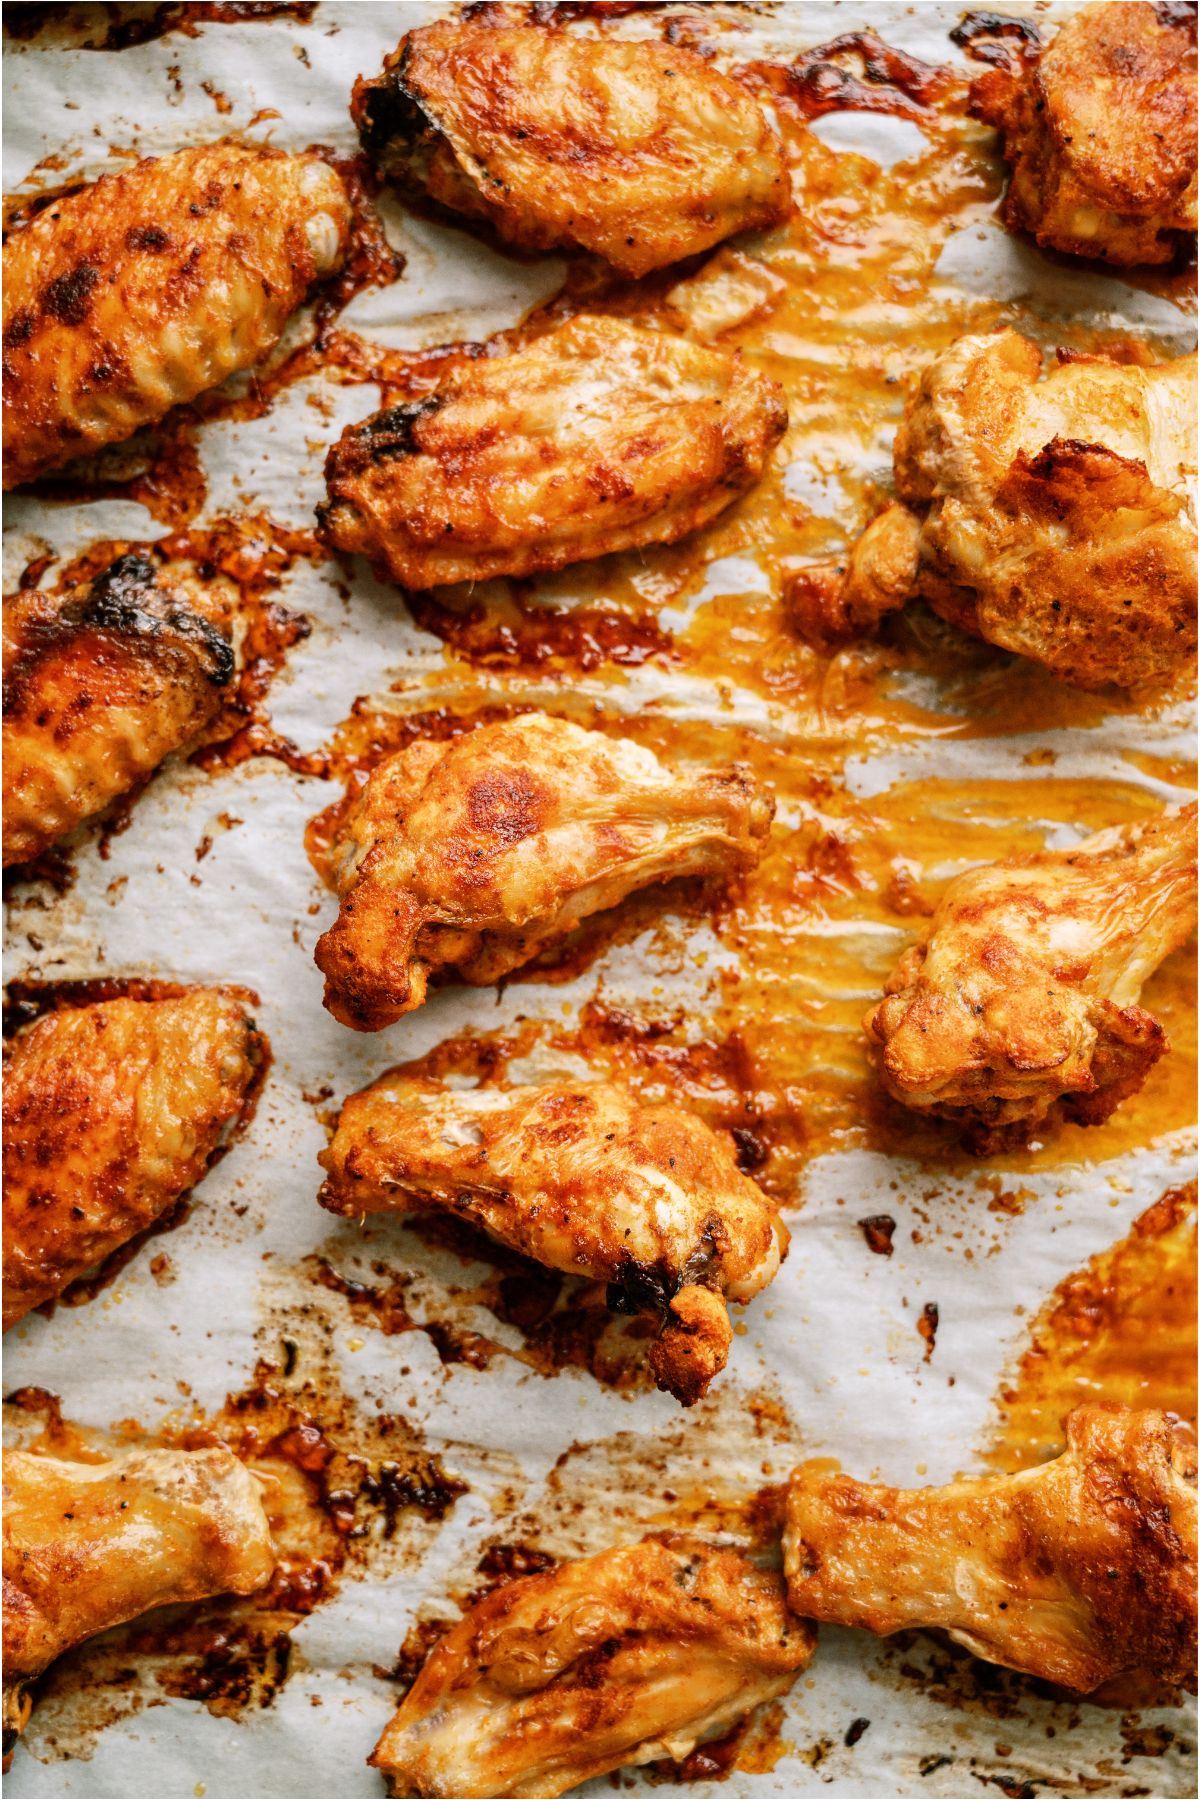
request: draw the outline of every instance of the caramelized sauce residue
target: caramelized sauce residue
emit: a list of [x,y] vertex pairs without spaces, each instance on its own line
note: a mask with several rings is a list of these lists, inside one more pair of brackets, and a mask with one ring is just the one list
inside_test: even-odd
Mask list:
[[987,1453],[990,1464],[1006,1472],[1030,1467],[1059,1452],[1063,1445],[1062,1420],[1076,1405],[1097,1399],[1166,1410],[1195,1425],[1197,1406],[1197,1268],[1196,1183],[1169,1190],[1136,1220],[1128,1235],[1061,1282],[1031,1328],[1029,1344],[999,1397],[1000,1419]]

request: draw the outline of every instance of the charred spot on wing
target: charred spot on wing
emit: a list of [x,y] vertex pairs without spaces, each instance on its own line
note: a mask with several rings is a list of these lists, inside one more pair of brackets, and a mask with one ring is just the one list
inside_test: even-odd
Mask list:
[[152,637],[168,633],[196,652],[207,681],[218,687],[227,685],[235,671],[235,653],[230,639],[198,611],[176,601],[159,583],[157,569],[146,557],[128,552],[94,578],[78,617],[80,625],[131,636]]
[[417,95],[409,86],[406,79],[411,47],[406,43],[394,68],[371,80],[359,78],[353,90],[351,113],[365,151],[372,157],[377,157],[389,149],[414,144],[422,135],[438,129],[423,108]]
[[81,262],[72,270],[48,283],[41,296],[43,311],[65,325],[76,326],[83,323],[91,309],[92,293],[99,280],[99,269],[86,262]]
[[404,402],[376,414],[361,427],[358,435],[365,441],[370,459],[377,461],[422,453],[416,434],[421,421],[436,414],[445,403],[444,395],[432,394],[420,400]]
[[618,1269],[615,1279],[608,1283],[606,1290],[606,1304],[610,1312],[625,1316],[649,1312],[665,1315],[678,1285],[677,1279],[661,1265],[646,1265],[630,1257]]

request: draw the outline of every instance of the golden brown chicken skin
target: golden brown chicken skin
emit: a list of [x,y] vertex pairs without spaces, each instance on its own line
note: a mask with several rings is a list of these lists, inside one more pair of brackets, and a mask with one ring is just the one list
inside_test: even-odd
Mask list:
[[3,413],[4,487],[13,487],[130,435],[256,362],[276,343],[289,317],[315,283],[341,266],[349,233],[350,205],[340,177],[320,158],[223,141],[137,164],[52,204],[11,235],[3,249]]
[[813,1655],[817,1634],[806,1621],[788,1616],[781,1577],[758,1569],[739,1552],[680,1535],[663,1534],[509,1583],[486,1596],[439,1642],[368,1760],[387,1775],[392,1794],[427,1796],[555,1796],[620,1766],[685,1757],[698,1742],[720,1736],[762,1703],[785,1693]]
[[788,421],[779,384],[751,369],[738,354],[696,345],[676,336],[585,314],[510,355],[467,362],[446,376],[434,393],[394,406],[347,430],[329,453],[325,470],[329,499],[318,511],[324,537],[338,551],[365,555],[381,576],[410,589],[502,576],[522,576],[646,544],[674,542],[705,525],[759,478]]
[[381,76],[356,82],[351,109],[367,152],[391,177],[453,211],[489,221],[503,240],[530,251],[577,247],[599,255],[627,275],[636,277],[707,249],[735,232],[772,225],[787,215],[791,191],[781,142],[748,92],[690,50],[655,43],[588,40],[560,30],[442,20],[410,32],[387,59]]
[[1194,805],[1153,819],[1109,828],[1064,851],[1047,851],[968,871],[949,885],[933,917],[927,940],[907,950],[885,986],[885,997],[863,1022],[871,1053],[888,1093],[912,1109],[961,1121],[981,1150],[1064,1118],[1087,1124],[1102,1122],[1120,1102],[1138,1089],[1156,1060],[1169,1048],[1162,1025],[1137,1002],[1143,983],[1170,952],[1186,941],[1196,925],[1196,809]]
[[423,1004],[431,974],[448,969],[473,986],[494,982],[569,935],[582,921],[650,885],[686,875],[727,876],[756,864],[773,816],[773,801],[739,764],[716,770],[675,770],[630,740],[614,739],[535,712],[480,728],[451,741],[418,740],[375,767],[331,845],[340,917],[316,945],[316,962],[326,977],[325,1004],[339,1021],[358,1030],[378,1030]]
[[807,1618],[888,1634],[902,1629],[940,1628],[979,1657],[1087,1693],[1120,1674],[1143,1669],[1164,1682],[1194,1686],[1197,1648],[1197,1530],[1195,1442],[1170,1414],[1088,1404],[1067,1420],[1067,1448],[1056,1460],[1020,1473],[909,1491],[797,1470],[788,1488],[784,1563],[791,1606]]
[[789,1241],[786,1229],[762,1191],[739,1171],[730,1141],[678,1106],[645,1106],[615,1084],[583,1083],[454,1090],[395,1071],[345,1101],[332,1143],[320,1159],[327,1172],[320,1203],[351,1218],[378,1211],[413,1213],[443,1209],[480,1227],[499,1241],[548,1267],[609,1284],[609,1305],[619,1312],[654,1312],[663,1326],[649,1359],[660,1385],[690,1406],[725,1365],[732,1336],[725,1298],[747,1301],[773,1279]]
[[1034,343],[1008,329],[995,335],[964,338],[928,365],[896,436],[894,456],[897,501],[874,520],[843,564],[814,565],[793,577],[787,600],[801,631],[830,640],[862,633],[918,594],[940,615],[967,632],[1042,663],[1063,680],[1087,689],[1112,684],[1132,690],[1168,685],[1192,669],[1196,644],[1196,528],[1190,492],[1196,469],[1195,356],[1146,367],[1069,354],[1047,373]]
[[61,594],[24,591],[4,600],[3,864],[25,863],[145,781],[167,755],[189,742],[219,711],[236,662],[222,612],[206,617],[180,587],[160,577],[151,562],[127,554],[90,582]]
[[1022,56],[991,69],[972,84],[972,111],[1002,133],[1004,153],[1013,170],[1002,213],[1010,228],[1031,233],[1040,245],[1122,266],[1169,263],[1197,225],[1197,89],[1195,24],[1143,0],[1107,0],[1079,8],[1040,54]]
[[123,998],[49,1012],[15,1039],[6,1062],[3,1107],[4,1330],[56,1295],[165,1213],[203,1175],[218,1149],[247,1114],[264,1067],[268,1046],[240,996],[199,987],[162,1000]]
[[221,1593],[249,1594],[265,1586],[274,1569],[274,1553],[257,1479],[224,1446],[191,1451],[141,1449],[106,1460],[83,1462],[8,1450],[3,1455],[3,1614],[5,1755],[29,1719],[29,1684],[66,1651],[103,1631],[160,1606],[190,1602]]

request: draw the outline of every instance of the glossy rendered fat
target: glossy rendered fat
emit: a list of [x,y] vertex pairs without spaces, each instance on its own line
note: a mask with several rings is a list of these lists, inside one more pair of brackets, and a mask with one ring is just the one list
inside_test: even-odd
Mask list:
[[339,176],[319,158],[223,141],[140,163],[48,206],[8,239],[3,252],[3,431],[5,488],[17,486],[74,459],[125,438],[263,357],[314,283],[340,266],[349,231],[350,204]]

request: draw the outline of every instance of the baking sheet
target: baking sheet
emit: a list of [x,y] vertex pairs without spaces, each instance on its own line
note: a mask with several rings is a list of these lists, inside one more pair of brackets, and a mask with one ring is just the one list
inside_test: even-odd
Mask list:
[[[333,912],[303,849],[306,824],[341,788],[259,757],[215,777],[177,759],[154,781],[105,851],[86,833],[65,894],[41,882],[17,891],[11,912],[7,975],[54,980],[125,974],[246,983],[258,993],[275,1060],[252,1131],[203,1183],[156,1279],[147,1249],[89,1306],[30,1318],[7,1338],[6,1386],[52,1389],[68,1417],[99,1436],[131,1418],[147,1433],[218,1412],[289,1334],[311,1379],[332,1385],[358,1424],[397,1414],[465,1490],[440,1520],[416,1513],[363,1549],[330,1599],[294,1629],[292,1673],[268,1706],[224,1718],[147,1680],[106,1697],[83,1678],[54,1688],[36,1712],[6,1783],[11,1796],[373,1796],[383,1785],[364,1760],[396,1699],[388,1671],[412,1623],[426,1612],[451,1613],[488,1543],[519,1538],[560,1554],[601,1546],[671,1514],[662,1489],[759,1487],[807,1455],[896,1482],[939,1481],[978,1465],[1000,1382],[1040,1301],[1193,1166],[1186,1111],[1094,1161],[1001,1158],[951,1169],[857,1145],[825,1144],[799,1168],[789,1202],[793,1249],[777,1282],[747,1314],[726,1374],[691,1415],[665,1395],[607,1387],[580,1368],[545,1376],[514,1356],[444,1364],[430,1334],[385,1335],[311,1278],[312,1256],[352,1269],[356,1235],[315,1206],[323,1109],[387,1068],[465,1030],[518,1031],[528,1019],[568,1028],[598,994],[609,1009],[676,1006],[699,1020],[731,952],[719,929],[686,917],[614,944],[569,980],[447,992],[376,1038],[351,1035],[323,1013],[311,947]],[[1071,785],[1138,784],[1165,801],[1184,798],[1193,727],[1188,708],[1108,712],[946,742],[932,729],[881,743],[790,698],[659,661],[571,670],[468,669],[368,573],[295,561],[279,597],[312,623],[270,691],[271,722],[304,752],[325,745],[364,694],[399,712],[481,702],[599,709],[631,723],[711,718],[715,735],[748,728],[793,761],[833,736],[846,789],[869,814],[917,782],[1046,780],[1055,790],[1033,823],[1054,843],[1072,840]],[[1023,1683],[973,1684],[920,1642],[906,1652],[832,1629],[789,1698],[772,1752],[715,1780],[659,1781],[659,1791],[736,1795],[958,1794],[981,1791],[1192,1793],[1188,1722],[1175,1708],[1130,1714],[1039,1698]],[[152,155],[229,132],[353,153],[349,88],[437,6],[321,3],[306,16],[195,25],[116,52],[72,47],[95,8],[11,51],[5,64],[5,192],[99,175],[131,147]],[[339,325],[405,352],[513,327],[564,280],[561,258],[515,259],[383,197],[380,211],[408,266],[399,283],[355,297]],[[327,444],[377,403],[372,385],[342,385],[318,372],[284,390],[262,418],[197,426],[210,518],[252,511],[288,528],[309,527]],[[1111,277],[1051,265],[975,209],[941,250],[928,298],[948,315],[982,298],[1029,314],[1135,332],[1167,352],[1190,343],[1190,325],[1173,299]],[[720,59],[789,55],[863,25],[928,62],[957,63],[952,5],[648,9],[604,28],[657,34],[673,10],[711,30]],[[46,581],[99,539],[155,540],[166,531],[137,503],[12,497],[6,503],[6,588],[48,554]],[[843,542],[862,520],[861,478],[887,484],[894,417],[880,416],[872,436],[826,455],[802,420],[787,440],[786,494]],[[901,169],[925,147],[913,121],[844,111],[813,126],[828,148]],[[859,926],[837,909],[807,926],[831,957],[868,971],[861,1007],[905,940],[894,926]],[[465,1278],[454,1254],[386,1226],[369,1253],[414,1272],[417,1312]],[[719,596],[764,594],[774,577],[745,545],[663,609],[670,629]],[[602,564],[541,584],[541,598],[572,606],[610,573]],[[894,1257],[870,1256],[854,1221],[884,1211],[899,1220]],[[915,1322],[928,1301],[940,1309],[935,1354],[928,1361]],[[519,1350],[520,1334],[467,1308],[479,1329]],[[940,696],[914,675],[912,701],[936,715]],[[531,1052],[534,1074],[568,1058],[542,1044]],[[997,1212],[987,1199],[1015,1189],[1021,1207]],[[809,823],[785,807],[777,832]]]

